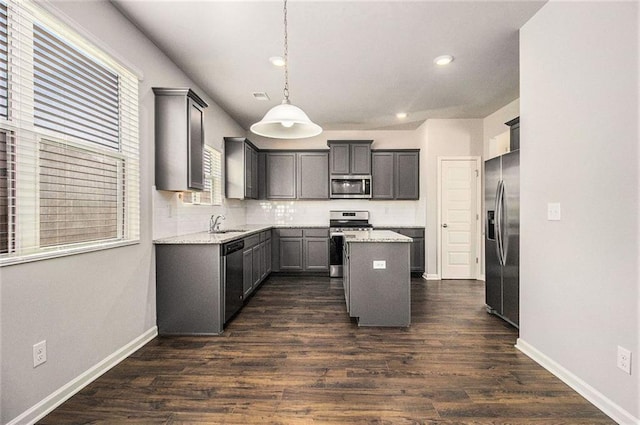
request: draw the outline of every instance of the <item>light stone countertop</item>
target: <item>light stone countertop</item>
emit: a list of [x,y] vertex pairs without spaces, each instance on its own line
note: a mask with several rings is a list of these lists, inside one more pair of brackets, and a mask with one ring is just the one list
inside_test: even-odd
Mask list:
[[210,233],[206,231],[157,239],[152,242],[155,244],[175,245],[186,244],[221,244],[235,240],[244,238],[256,233],[275,228],[329,228],[328,226],[308,225],[256,225],[246,224],[248,225],[232,226],[226,229],[223,225],[221,230],[227,230],[227,233]]
[[412,238],[387,230],[363,230],[361,231],[344,231],[344,239],[345,243],[382,242],[380,243],[394,242],[392,243],[399,242],[403,243],[413,242]]

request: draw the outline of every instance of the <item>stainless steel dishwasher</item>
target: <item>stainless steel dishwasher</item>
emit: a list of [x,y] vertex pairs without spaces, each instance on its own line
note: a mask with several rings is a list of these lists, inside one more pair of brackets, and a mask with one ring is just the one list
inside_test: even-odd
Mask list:
[[224,324],[240,310],[243,304],[243,255],[244,241],[240,240],[223,244],[221,252],[222,258],[224,285],[225,294],[224,295]]

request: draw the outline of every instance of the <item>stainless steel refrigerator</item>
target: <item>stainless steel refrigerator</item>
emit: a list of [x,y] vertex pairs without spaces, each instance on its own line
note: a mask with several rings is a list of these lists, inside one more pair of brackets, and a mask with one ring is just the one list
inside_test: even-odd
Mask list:
[[519,226],[520,222],[519,193],[519,151],[517,150],[485,161],[485,266],[486,288],[486,305],[489,312],[497,315],[517,327],[519,323]]

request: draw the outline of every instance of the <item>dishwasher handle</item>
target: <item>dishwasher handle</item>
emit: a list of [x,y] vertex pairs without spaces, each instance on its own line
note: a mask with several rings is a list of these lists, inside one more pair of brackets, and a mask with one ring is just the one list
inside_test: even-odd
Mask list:
[[244,248],[244,240],[239,240],[241,241],[236,241],[228,243],[223,245],[222,255],[227,256]]

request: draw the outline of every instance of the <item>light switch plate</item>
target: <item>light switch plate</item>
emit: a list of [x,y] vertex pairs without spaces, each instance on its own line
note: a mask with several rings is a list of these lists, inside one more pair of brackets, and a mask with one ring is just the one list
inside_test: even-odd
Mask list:
[[384,260],[374,260],[373,263],[373,269],[386,269],[386,261]]
[[547,217],[549,221],[560,221],[561,219],[561,207],[560,203],[548,203],[548,217]]

